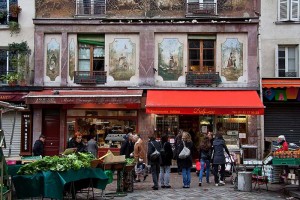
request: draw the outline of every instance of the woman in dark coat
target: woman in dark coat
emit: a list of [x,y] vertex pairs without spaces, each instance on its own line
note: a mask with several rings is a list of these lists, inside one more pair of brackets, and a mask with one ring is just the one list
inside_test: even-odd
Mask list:
[[[224,153],[224,149],[230,158],[230,155],[228,149],[222,136],[222,133],[218,132],[215,137],[214,141],[213,142],[213,165],[214,177],[216,186],[223,185],[225,185],[224,180],[225,166],[226,162]],[[219,182],[219,176],[218,172],[219,164],[221,167],[220,173],[221,177]]]
[[154,185],[152,188],[154,190],[158,190],[158,183],[159,179],[160,165],[161,160],[160,156],[155,159],[156,160],[151,160],[151,155],[156,149],[159,153],[161,149],[161,148],[160,144],[156,141],[154,135],[149,135],[148,149],[147,154],[148,164],[150,164],[151,168],[152,178]]
[[203,140],[200,145],[199,154],[199,159],[201,163],[201,167],[199,177],[199,186],[203,185],[202,184],[203,173],[206,166],[206,182],[209,183],[209,178],[210,166],[210,162],[211,158],[212,146],[209,137],[206,136]]
[[[177,154],[178,158],[178,164],[179,166],[182,170],[183,184],[183,188],[190,188],[191,176],[192,158],[192,156],[193,142],[192,142],[190,134],[187,132],[183,132],[182,137],[182,141],[178,146],[178,150]],[[187,157],[183,159],[180,159],[179,156],[180,152],[183,150],[184,146],[185,145],[190,151],[190,155]]]
[[170,167],[172,163],[173,153],[171,145],[168,141],[168,137],[167,135],[163,135],[161,138],[161,148],[164,150],[160,152],[161,154],[160,174],[160,176],[161,188],[171,188],[170,183],[169,185],[170,179]]

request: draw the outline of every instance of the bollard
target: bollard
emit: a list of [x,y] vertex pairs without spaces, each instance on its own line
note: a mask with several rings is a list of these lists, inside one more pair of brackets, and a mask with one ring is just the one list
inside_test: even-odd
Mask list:
[[252,172],[246,172],[242,171],[244,172],[238,172],[238,190],[240,191],[251,192],[252,190]]

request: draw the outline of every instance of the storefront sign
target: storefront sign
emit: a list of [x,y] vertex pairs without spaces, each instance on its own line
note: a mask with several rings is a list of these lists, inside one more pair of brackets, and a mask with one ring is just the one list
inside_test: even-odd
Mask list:
[[125,104],[136,103],[140,103],[140,97],[27,97],[26,99],[26,103],[29,104],[85,104],[89,103],[104,104]]
[[31,114],[27,112],[26,113],[22,113],[21,126],[21,150],[20,154],[23,155],[31,155]]
[[180,114],[199,115],[219,115],[226,114],[239,115],[237,114],[246,115],[263,115],[264,113],[264,109],[262,108],[187,108],[183,107],[179,108],[172,108],[158,107],[155,107],[151,108],[146,108],[146,113],[159,114]]
[[5,93],[1,92],[0,95],[0,101],[24,101],[24,96],[27,94],[25,93]]

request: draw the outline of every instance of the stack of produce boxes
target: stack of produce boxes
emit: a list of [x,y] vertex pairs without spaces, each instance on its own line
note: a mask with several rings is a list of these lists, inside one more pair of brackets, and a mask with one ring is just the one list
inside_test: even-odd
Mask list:
[[269,177],[268,178],[269,183],[279,183],[280,181],[281,168],[280,166],[264,165],[263,166],[262,175],[265,176]]

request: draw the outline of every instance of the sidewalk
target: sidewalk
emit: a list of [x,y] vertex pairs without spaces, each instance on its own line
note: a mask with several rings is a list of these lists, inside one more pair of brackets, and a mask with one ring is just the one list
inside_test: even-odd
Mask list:
[[[182,188],[182,176],[175,173],[171,173],[170,184],[173,187],[170,189],[165,189],[159,188],[159,190],[152,190],[153,183],[151,174],[150,173],[145,182],[135,183],[134,186],[134,193],[129,193],[124,197],[116,197],[113,199],[127,199],[148,200],[153,199],[158,200],[162,199],[164,200],[171,199],[175,200],[180,199],[182,200],[187,199],[203,199],[207,200],[220,199],[240,200],[245,199],[249,200],[253,199],[267,200],[294,199],[284,195],[283,185],[279,184],[268,184],[269,191],[267,191],[265,186],[260,186],[260,190],[255,189],[251,192],[243,192],[234,190],[233,186],[230,182],[230,178],[227,178],[225,186],[218,186],[218,187],[213,184],[213,175],[210,176],[210,184],[203,183],[201,187],[198,186],[198,177],[195,172],[192,172],[192,179],[191,188],[187,189]],[[116,185],[116,179],[113,183],[108,185],[105,192],[106,193],[115,191]],[[101,199],[99,196],[97,199]]]

